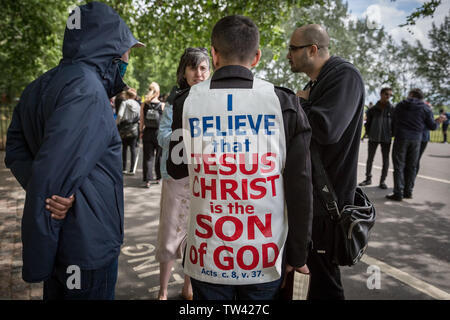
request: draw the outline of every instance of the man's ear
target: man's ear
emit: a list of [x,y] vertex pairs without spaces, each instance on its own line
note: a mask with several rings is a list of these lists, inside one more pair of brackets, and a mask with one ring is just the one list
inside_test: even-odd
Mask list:
[[309,49],[309,53],[310,57],[312,57],[317,55],[319,54],[318,50],[319,51],[318,47],[315,45],[313,45],[308,48]]
[[255,67],[259,62],[261,58],[261,51],[259,48],[251,64],[251,67]]
[[217,69],[220,61],[220,57],[218,53],[212,45],[211,48],[211,52],[213,65],[215,69]]

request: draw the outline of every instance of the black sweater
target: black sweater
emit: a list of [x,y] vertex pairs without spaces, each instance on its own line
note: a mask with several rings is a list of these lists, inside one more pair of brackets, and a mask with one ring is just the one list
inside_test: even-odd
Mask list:
[[[325,169],[338,197],[338,205],[341,210],[344,205],[353,204],[356,185],[359,147],[361,134],[365,96],[364,83],[358,70],[350,63],[339,57],[332,56],[323,66],[315,83],[308,82],[307,86],[312,86],[308,100],[300,99],[307,114],[312,130],[312,143],[316,144]],[[314,192],[314,215],[327,215],[325,207],[320,201],[316,192]]]

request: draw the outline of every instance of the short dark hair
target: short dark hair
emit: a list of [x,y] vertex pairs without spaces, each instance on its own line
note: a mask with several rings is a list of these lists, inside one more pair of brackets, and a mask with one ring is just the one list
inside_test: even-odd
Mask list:
[[389,87],[385,87],[381,89],[380,94],[382,94],[387,91],[391,91],[393,90]]
[[259,44],[260,36],[258,28],[254,22],[248,17],[237,15],[231,15],[223,18],[216,23],[212,31],[211,42],[212,47],[226,60],[236,62],[244,62],[246,63],[252,60],[256,54],[259,48]]
[[184,76],[186,68],[189,66],[193,68],[197,68],[203,61],[207,62],[209,68],[209,60],[208,49],[199,47],[197,48],[187,48],[184,52],[180,59],[177,71],[177,83],[180,89],[185,89],[189,87],[189,86]]
[[422,100],[424,99],[424,95],[421,89],[417,88],[415,88],[410,90],[408,96],[410,96],[414,98],[416,98],[420,100]]

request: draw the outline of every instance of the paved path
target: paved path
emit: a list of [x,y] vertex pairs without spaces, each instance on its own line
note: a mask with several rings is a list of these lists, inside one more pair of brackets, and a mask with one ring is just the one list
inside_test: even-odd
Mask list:
[[[389,201],[383,197],[392,190],[392,173],[389,174],[388,184],[391,189],[381,190],[375,185],[364,188],[370,197],[375,202],[378,215],[367,254],[363,261],[351,268],[346,267],[342,268],[343,280],[347,298],[372,300],[379,299],[449,299],[450,287],[450,145],[436,144],[429,144],[422,161],[420,175],[417,180],[413,199],[404,201],[400,203]],[[156,299],[159,286],[159,266],[154,257],[154,247],[156,242],[159,218],[160,185],[154,185],[149,189],[142,188],[141,172],[139,168],[135,176],[125,176],[125,240],[119,260],[119,276],[116,291],[116,299]],[[0,299],[41,299],[41,284],[28,285],[21,280],[21,262],[20,219],[24,201],[24,193],[3,164],[4,153],[0,154]],[[181,266],[177,263],[170,279],[169,292],[169,299],[179,299],[183,274]],[[367,146],[367,142],[361,144],[358,172],[358,181],[362,181],[364,177]],[[373,181],[377,182],[381,167],[381,156],[379,150],[374,160]]]
[[21,187],[9,171],[4,165],[4,152],[0,152],[0,299],[42,299],[42,284],[28,284],[23,281],[21,276],[22,258],[22,248],[20,226],[25,194]]

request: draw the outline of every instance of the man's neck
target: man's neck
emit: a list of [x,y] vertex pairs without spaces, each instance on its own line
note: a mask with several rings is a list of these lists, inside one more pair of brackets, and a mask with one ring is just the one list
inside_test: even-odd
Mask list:
[[314,66],[312,71],[308,72],[307,74],[311,81],[316,81],[323,67],[329,59],[330,58],[329,56],[325,58],[318,61],[317,63],[318,64]]
[[240,66],[248,69],[251,70],[251,65],[244,64],[240,63],[224,63],[222,64],[216,65],[215,67],[215,71],[219,70],[221,68],[228,66]]

